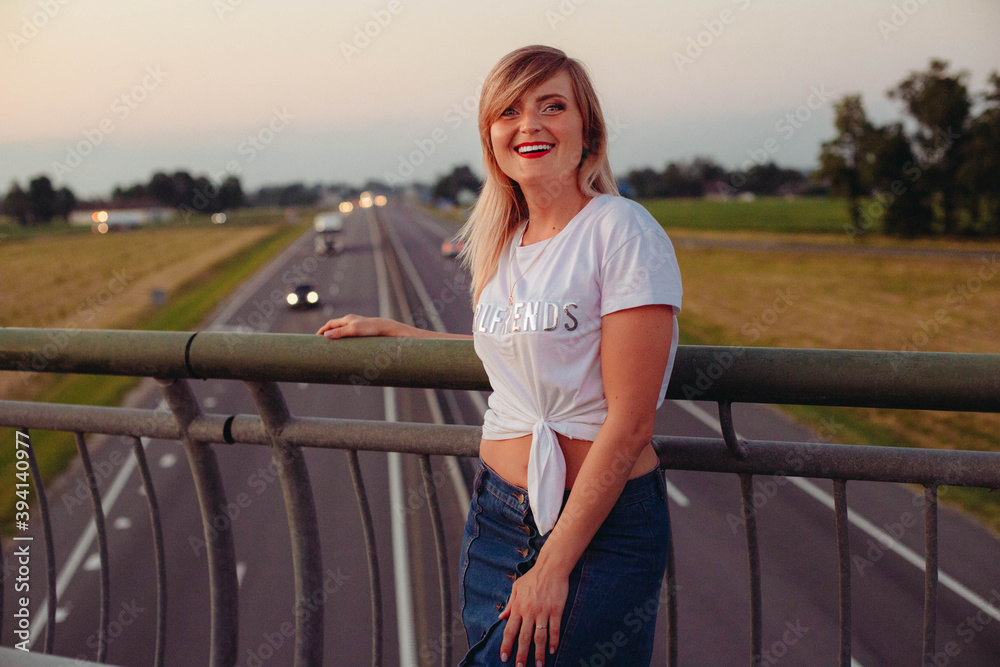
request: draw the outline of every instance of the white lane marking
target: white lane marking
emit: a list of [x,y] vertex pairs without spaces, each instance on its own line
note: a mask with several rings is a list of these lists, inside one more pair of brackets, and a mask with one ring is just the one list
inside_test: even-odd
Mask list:
[[[897,540],[855,511],[848,508],[848,521],[875,539],[880,543],[922,571],[927,570],[924,558]],[[1000,611],[986,600],[938,568],[938,582],[994,619],[1000,620]],[[814,483],[801,477],[787,476],[788,480],[812,497],[830,508],[834,510],[834,498]],[[721,424],[711,414],[689,401],[674,401],[683,409],[703,422],[709,425],[721,434]],[[744,437],[737,433],[738,438]]]
[[[401,456],[398,452],[389,452],[387,458],[391,516],[391,525],[393,552],[393,569],[396,586],[396,605],[400,662],[403,667],[416,667],[416,638],[409,567],[410,562],[407,543],[406,517],[403,504],[405,495],[403,490]],[[387,271],[380,238],[375,227],[374,214],[369,208],[367,221],[373,249],[380,317],[387,318],[392,317]],[[383,387],[385,422],[398,422],[395,387]]]
[[668,480],[666,482],[666,488],[668,497],[681,507],[685,507],[689,506],[690,502],[689,498],[684,494],[674,485]]
[[[922,571],[926,571],[925,558],[897,541],[884,531],[854,511],[848,509],[848,521],[876,539],[880,546],[884,546]],[[1000,611],[990,603],[938,568],[938,579],[940,584],[950,589],[957,595],[996,620],[1000,620]],[[790,481],[808,494],[833,510],[834,506],[834,498],[812,483],[802,478],[788,477]]]
[[100,569],[100,554],[95,552],[90,555],[86,560],[83,565],[84,571],[96,571]]
[[132,525],[132,521],[128,517],[122,516],[114,520],[113,527],[119,530],[124,530],[129,529]]
[[71,604],[63,607],[57,607],[56,611],[55,618],[56,623],[62,623],[69,615],[72,608]]
[[[437,332],[446,333],[447,329],[425,287],[418,271],[406,251],[405,247],[389,224],[381,225],[393,248],[398,261],[412,286],[424,312]],[[461,509],[469,506],[471,499],[456,457],[445,456],[445,466],[449,473]],[[435,424],[444,424],[443,414],[436,393],[428,389],[425,393]],[[480,414],[485,414],[486,404],[479,392],[471,391],[467,392]]]
[[176,464],[178,459],[177,455],[171,452],[169,452],[162,455],[158,461],[158,465],[162,468],[169,468]]
[[247,564],[241,561],[236,563],[236,571],[238,583],[238,587],[241,587],[243,580],[247,570]]
[[[97,535],[95,521],[91,519],[63,566],[57,578],[56,585],[56,599],[61,598],[75,574],[83,562]],[[135,456],[129,456],[110,486],[102,502],[102,506],[105,517],[109,514],[137,465]],[[30,640],[29,647],[33,645],[47,624],[48,601],[46,600],[40,605],[30,629]],[[149,439],[145,437],[140,439],[144,446],[148,445]],[[161,409],[166,406],[166,402],[162,400],[157,409]]]

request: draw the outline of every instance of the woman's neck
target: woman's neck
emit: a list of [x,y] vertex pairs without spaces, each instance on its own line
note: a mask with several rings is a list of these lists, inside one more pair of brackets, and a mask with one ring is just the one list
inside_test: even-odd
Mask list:
[[551,238],[560,232],[592,198],[582,192],[574,179],[570,186],[561,186],[558,182],[533,188],[522,188],[528,208],[529,225],[522,239],[522,245],[528,245]]

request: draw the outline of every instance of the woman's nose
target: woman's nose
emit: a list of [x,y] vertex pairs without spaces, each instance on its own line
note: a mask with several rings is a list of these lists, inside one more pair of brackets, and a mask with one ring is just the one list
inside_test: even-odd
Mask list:
[[528,110],[522,113],[519,128],[520,131],[526,133],[534,133],[541,129],[541,117],[536,111]]

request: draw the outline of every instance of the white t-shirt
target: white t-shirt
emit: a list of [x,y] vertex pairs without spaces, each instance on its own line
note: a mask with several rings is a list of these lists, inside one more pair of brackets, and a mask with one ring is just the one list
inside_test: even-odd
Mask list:
[[[664,304],[673,306],[674,322],[669,358],[657,405],[661,405],[674,361],[678,337],[676,315],[681,306],[682,285],[673,247],[662,227],[640,204],[625,198],[602,194],[592,199],[553,239],[521,247],[524,224],[500,257],[497,274],[485,285],[475,311],[473,329],[475,349],[483,363],[494,391],[484,418],[483,438],[499,440],[532,434],[528,466],[529,501],[537,527],[543,536],[553,527],[561,507],[565,485],[565,461],[555,433],[572,438],[593,441],[607,417],[607,404],[603,389],[600,352],[601,317],[612,312],[645,305]],[[514,288],[512,304],[508,303],[512,283]]]

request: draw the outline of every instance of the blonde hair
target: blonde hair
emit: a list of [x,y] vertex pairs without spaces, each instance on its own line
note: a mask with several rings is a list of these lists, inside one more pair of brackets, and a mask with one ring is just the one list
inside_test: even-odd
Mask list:
[[471,214],[461,233],[467,240],[460,257],[472,276],[473,303],[477,303],[484,286],[497,271],[501,254],[520,223],[528,214],[527,204],[519,185],[502,172],[498,164],[491,140],[491,127],[504,111],[523,97],[528,91],[558,74],[565,72],[570,76],[577,105],[583,118],[584,154],[577,175],[577,187],[586,195],[619,194],[607,154],[607,129],[597,96],[583,63],[552,47],[536,45],[518,49],[504,56],[494,67],[484,81],[479,107],[478,124],[482,148],[485,183]]

